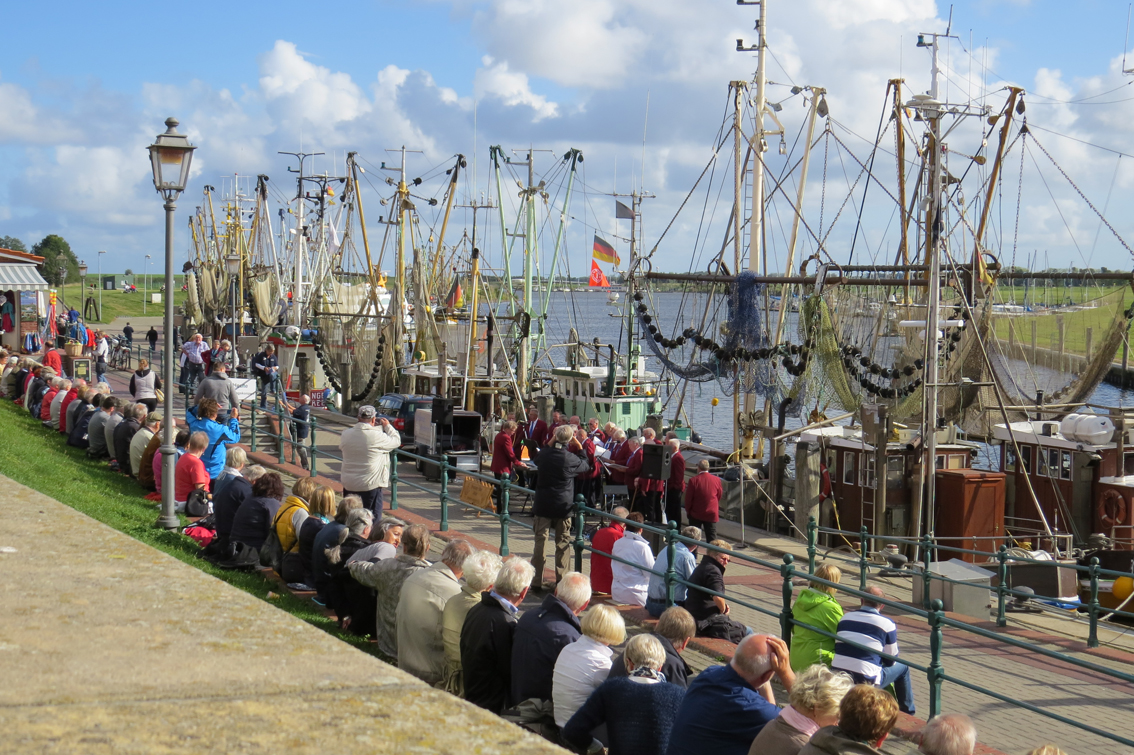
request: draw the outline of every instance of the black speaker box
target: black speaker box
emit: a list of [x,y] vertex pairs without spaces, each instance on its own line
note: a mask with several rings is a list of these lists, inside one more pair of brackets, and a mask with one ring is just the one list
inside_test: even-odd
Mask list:
[[643,455],[641,471],[639,477],[643,479],[654,480],[669,480],[672,453],[668,446],[649,443],[641,447]]
[[454,403],[452,399],[442,398],[434,398],[433,400],[431,416],[432,422],[439,426],[452,424],[454,416]]

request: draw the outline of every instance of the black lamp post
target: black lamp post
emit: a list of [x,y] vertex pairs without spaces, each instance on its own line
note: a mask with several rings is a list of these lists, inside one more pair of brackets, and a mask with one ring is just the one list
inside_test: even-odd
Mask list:
[[174,324],[173,294],[174,290],[174,257],[173,246],[175,202],[187,185],[194,146],[189,143],[186,136],[177,133],[178,120],[169,117],[165,122],[167,130],[156,138],[154,143],[148,147],[151,159],[155,189],[164,198],[165,220],[165,253],[164,348],[163,381],[165,390],[163,406],[162,471],[162,507],[157,526],[175,531],[180,525],[174,504],[175,466],[177,457],[173,434],[174,350],[173,330]]

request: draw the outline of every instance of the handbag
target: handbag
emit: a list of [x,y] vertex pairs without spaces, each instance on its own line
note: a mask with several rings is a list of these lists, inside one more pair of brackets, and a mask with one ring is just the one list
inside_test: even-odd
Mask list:
[[294,513],[294,507],[285,509],[281,506],[281,511],[276,514],[272,523],[268,536],[260,550],[260,565],[271,568],[279,574],[282,570],[282,561],[285,554],[278,536],[277,526],[281,515],[290,511]]
[[155,393],[158,403],[164,403],[164,392],[160,389],[155,389]]
[[190,492],[186,502],[185,512],[187,517],[206,517],[210,512],[210,505],[207,491],[202,488],[196,488]]

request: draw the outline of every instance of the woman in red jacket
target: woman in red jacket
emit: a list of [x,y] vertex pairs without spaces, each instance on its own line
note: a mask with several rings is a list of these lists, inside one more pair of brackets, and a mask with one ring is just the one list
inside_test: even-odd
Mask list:
[[[508,420],[502,425],[501,430],[496,436],[493,443],[492,459],[490,468],[496,479],[501,480],[506,478],[511,479],[513,467],[526,468],[525,464],[521,461],[515,451],[514,439],[517,429],[516,421]],[[500,486],[494,486],[493,497],[499,507]]]

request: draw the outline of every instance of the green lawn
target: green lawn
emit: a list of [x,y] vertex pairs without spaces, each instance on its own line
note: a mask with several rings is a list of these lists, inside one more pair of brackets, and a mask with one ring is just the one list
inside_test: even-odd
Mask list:
[[[135,275],[138,292],[129,294],[120,291],[102,291],[102,317],[94,322],[111,323],[116,317],[143,317],[143,278]],[[64,305],[74,306],[81,313],[83,313],[82,284],[66,284],[61,291],[61,310]],[[175,277],[176,287],[174,299],[175,306],[179,306],[185,301],[186,293],[180,290],[185,278],[179,275]],[[150,316],[161,316],[164,306],[147,303],[145,315]],[[162,282],[161,277],[150,275],[150,293],[159,293]],[[99,297],[99,289],[87,290],[97,303]]]
[[[0,416],[7,431],[7,440],[0,444],[0,472],[25,485],[41,492],[111,527],[243,590],[373,655],[383,658],[374,645],[360,638],[339,631],[336,622],[325,617],[313,602],[294,597],[275,582],[256,573],[223,571],[196,557],[199,548],[191,538],[154,527],[159,512],[155,503],[147,500],[134,480],[110,471],[106,463],[87,459],[84,451],[66,446],[61,434],[45,429],[26,412],[7,401],[0,401]],[[277,597],[268,599],[269,591]]]
[[[1064,348],[1067,354],[1085,355],[1088,328],[1092,330],[1092,351],[1098,348],[1114,318],[1121,316],[1121,309],[1129,307],[1134,297],[1131,290],[1127,285],[1121,305],[1099,300],[1101,296],[1116,290],[1091,287],[1053,288],[1049,290],[1048,302],[1054,306],[1069,298],[1077,305],[1082,305],[1085,296],[1088,303],[1095,302],[1099,308],[1058,314],[1014,317],[994,314],[994,325],[997,338],[1007,341],[1009,337],[1009,326],[1014,327],[1016,343],[1031,345],[1031,321],[1036,322],[1036,345],[1041,349],[1058,349],[1059,321],[1064,321]],[[1024,287],[997,286],[996,303],[1024,303]],[[1034,298],[1029,293],[1028,302],[1043,305],[1042,288],[1036,290]]]

